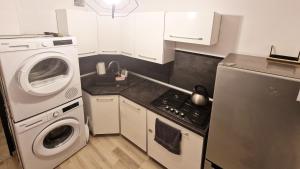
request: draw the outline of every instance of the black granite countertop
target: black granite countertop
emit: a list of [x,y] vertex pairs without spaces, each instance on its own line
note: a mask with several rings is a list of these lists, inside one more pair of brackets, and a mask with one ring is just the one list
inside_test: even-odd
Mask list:
[[119,82],[111,83],[98,83],[99,79],[98,75],[92,75],[90,76],[89,76],[82,78],[82,86],[83,90],[91,95],[118,95],[123,91],[133,86],[141,81],[143,81],[144,80],[136,76],[130,75],[125,82],[123,82],[117,83]]
[[148,80],[142,79],[133,75],[129,76],[127,85],[119,86],[121,87],[112,86],[94,85],[96,84],[92,81],[96,81],[97,75],[92,75],[94,76],[89,76],[82,79],[82,89],[92,95],[120,95],[146,108],[153,112],[158,114],[184,127],[204,137],[207,133],[207,130],[204,130],[197,128],[191,124],[185,123],[167,113],[160,110],[151,105],[151,102],[170,89],[167,87],[160,84],[155,83]]
[[121,92],[120,95],[133,101],[143,106],[148,108],[150,105],[151,107],[150,103],[168,90],[169,90],[169,88],[153,82],[146,80],[144,80],[138,84],[127,89]]

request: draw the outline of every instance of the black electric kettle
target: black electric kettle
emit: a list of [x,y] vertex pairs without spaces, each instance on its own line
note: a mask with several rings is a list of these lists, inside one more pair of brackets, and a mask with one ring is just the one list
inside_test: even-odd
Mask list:
[[192,103],[195,105],[199,106],[203,106],[207,105],[208,101],[209,103],[209,98],[207,89],[203,86],[201,85],[197,85],[194,87],[194,91],[191,97]]

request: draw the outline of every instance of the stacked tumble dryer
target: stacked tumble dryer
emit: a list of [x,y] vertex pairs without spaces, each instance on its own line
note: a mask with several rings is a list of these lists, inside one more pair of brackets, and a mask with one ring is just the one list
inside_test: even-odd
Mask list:
[[33,37],[29,38],[10,38],[0,39],[0,56],[1,78],[2,93],[5,99],[7,112],[9,113],[10,123],[14,136],[18,154],[24,169],[40,169],[42,165],[44,169],[50,169],[55,167],[86,145],[86,141],[84,125],[84,116],[82,98],[78,58],[75,39],[71,37]]

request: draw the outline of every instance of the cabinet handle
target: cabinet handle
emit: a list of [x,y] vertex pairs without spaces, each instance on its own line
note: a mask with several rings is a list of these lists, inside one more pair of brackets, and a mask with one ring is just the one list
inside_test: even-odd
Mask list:
[[128,52],[121,51],[122,54],[123,52],[123,54],[132,56],[132,53],[128,53]]
[[96,101],[99,102],[111,102],[115,100],[113,99],[103,99],[97,98]]
[[149,133],[153,133],[153,130],[152,129],[148,129]]
[[92,52],[80,53],[77,55],[85,55],[97,53],[94,51]]
[[158,59],[150,57],[144,56],[139,54],[138,56],[141,58],[153,60],[157,60]]
[[169,35],[169,37],[174,38],[186,39],[193,40],[203,40],[203,38],[201,37],[197,38],[187,37],[183,37],[179,36]]
[[138,111],[142,110],[140,108],[136,108],[136,107],[124,101],[123,102],[123,103],[136,110]]
[[101,51],[104,53],[117,53],[117,51],[115,50],[111,51]]

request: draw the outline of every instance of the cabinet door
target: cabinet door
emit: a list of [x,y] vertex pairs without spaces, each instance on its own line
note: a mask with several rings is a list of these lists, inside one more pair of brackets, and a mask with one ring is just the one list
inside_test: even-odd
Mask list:
[[90,128],[93,134],[93,135],[102,134],[113,134],[120,133],[119,118],[119,96],[92,96],[86,93],[84,93],[84,97],[85,111],[87,117],[89,117],[90,124]]
[[95,13],[86,11],[76,10],[56,10],[58,26],[59,33],[76,37],[77,39],[79,56],[81,57],[96,54],[98,46],[98,41],[97,37],[98,33],[97,17]]
[[[200,136],[174,123],[150,111],[147,112],[148,135],[148,155],[156,160],[166,167],[172,169],[181,169],[185,168],[190,169],[200,169],[201,167],[202,154],[203,142],[203,137]],[[181,151],[181,155],[176,155],[170,152],[159,144],[154,140],[155,136],[155,124],[156,118],[167,124],[173,127],[178,129],[182,131]]]
[[102,54],[117,54],[119,53],[120,43],[120,22],[119,18],[116,18],[112,19],[112,17],[108,16],[98,16],[98,21],[99,27],[98,31],[99,33],[98,37],[99,41],[99,53]]
[[120,53],[123,55],[131,57],[134,57],[135,47],[135,16],[136,15],[132,14],[127,17],[123,18],[120,19],[121,23],[121,30],[120,47]]
[[181,42],[208,45],[211,45],[217,42],[218,37],[219,33],[220,21],[221,17],[217,14],[212,12],[211,13],[189,12],[167,12],[166,15],[165,38],[163,39],[168,40]]
[[125,98],[121,97],[120,101],[120,105],[121,125],[121,134],[127,138],[143,150],[146,151],[146,137],[147,139],[146,132],[146,109]]
[[161,63],[163,63],[164,47],[164,42],[163,38],[164,34],[164,12],[147,12],[143,13],[137,13],[136,16],[136,36],[135,34],[136,41],[135,56],[140,59],[152,62]]

